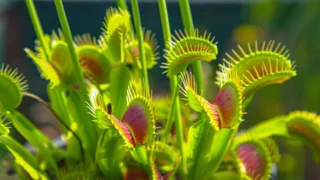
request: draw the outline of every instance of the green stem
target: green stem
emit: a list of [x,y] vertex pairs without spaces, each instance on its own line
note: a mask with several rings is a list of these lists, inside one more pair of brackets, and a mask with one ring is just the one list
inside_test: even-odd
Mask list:
[[126,0],[116,0],[118,6],[123,10],[128,10],[126,2]]
[[208,164],[211,164],[210,169],[206,169],[213,173],[218,169],[227,152],[228,152],[231,145],[236,134],[238,128],[234,128],[236,129],[222,129],[214,138],[213,145],[212,143],[210,157],[210,163]]
[[[187,172],[187,165],[185,153],[184,148],[184,141],[182,123],[180,109],[180,105],[178,89],[178,81],[177,76],[173,76],[170,80],[170,86],[172,97],[172,106],[171,108],[169,117],[168,122],[165,128],[164,139],[166,139],[166,138],[170,132],[172,123],[174,118],[172,117],[175,117],[175,127],[178,144],[178,145],[182,160],[182,166],[183,172],[186,176]],[[169,20],[167,9],[166,2],[165,0],[158,0],[159,9],[160,13],[162,28],[164,40],[164,44],[167,45],[171,40],[171,38]]]
[[142,66],[142,76],[145,82],[146,88],[147,88],[147,92],[149,92],[149,85],[147,69],[146,65],[145,54],[144,44],[143,35],[141,24],[140,13],[139,11],[138,0],[133,0],[131,1],[133,14],[135,28],[139,46],[140,59]]
[[[179,91],[179,85],[181,82],[182,81],[176,82],[178,77],[174,76],[171,80],[170,78],[170,84],[173,88],[171,92],[172,94],[172,98],[171,103],[172,105],[168,115],[168,120],[164,128],[163,133],[161,137],[161,141],[164,142],[166,142],[171,131],[171,128],[174,121],[174,115],[176,115],[177,111],[177,106],[180,107],[180,102],[177,103],[178,100],[179,102],[179,98],[177,98],[177,95]],[[181,120],[180,114],[179,113],[179,117],[175,117],[180,120]]]
[[205,179],[204,176],[211,173],[205,173],[207,172],[211,172],[211,169],[210,171],[206,171],[205,167],[211,167],[212,163],[208,161],[208,155],[209,153],[209,156],[211,151],[210,146],[212,143],[216,133],[211,126],[208,120],[204,118],[204,120],[200,120],[200,122],[202,121],[202,130],[203,131],[198,134],[199,146],[197,151],[193,152],[197,154],[194,154],[193,161],[192,165],[187,168],[189,168],[188,172],[188,176],[192,178],[189,179]]
[[162,29],[164,41],[165,46],[167,46],[168,42],[172,41],[171,40],[170,26],[169,21],[168,13],[167,11],[166,0],[158,0],[160,14],[161,20]]
[[43,30],[38,17],[33,1],[34,0],[26,0],[26,3],[32,23],[38,39],[39,40],[42,47],[43,47],[46,59],[49,60],[49,56],[48,49],[44,41],[44,39]]
[[[50,84],[48,84],[47,89],[48,96],[52,107],[54,109],[64,122],[64,123],[70,127],[71,125],[69,114],[67,110],[66,100],[65,93],[60,87],[54,87],[52,88]],[[62,129],[64,134],[68,133],[67,132],[67,129],[62,126],[61,125],[61,129]]]
[[[171,118],[169,121],[173,122],[174,120],[175,129],[175,133],[177,138],[178,146],[181,156],[182,163],[182,167],[184,175],[188,174],[187,173],[187,167],[186,154],[184,148],[184,140],[182,122],[181,115],[180,110],[181,112],[180,105],[179,97],[178,94],[180,93],[174,93],[177,94],[172,97],[174,100],[175,104],[173,104],[172,110],[175,115],[176,120],[173,119],[174,116],[171,116]],[[174,76],[171,81],[174,87],[176,87],[176,92],[178,92],[179,86],[178,88],[177,78],[178,77]],[[168,128],[171,129],[171,126]]]
[[88,153],[85,160],[91,161],[94,156],[95,152],[96,143],[98,139],[99,132],[96,128],[91,121],[91,117],[87,112],[87,108],[85,102],[90,102],[89,99],[82,72],[75,49],[73,40],[71,32],[63,5],[62,0],[54,0],[54,1],[58,15],[64,35],[65,40],[68,46],[72,61],[75,75],[75,79],[76,83],[80,86],[80,90],[74,92],[75,94],[70,98],[73,98],[72,101],[77,108],[76,109],[80,119],[77,121],[79,128],[78,128],[80,132],[82,141],[85,146]]
[[26,92],[25,91],[24,96],[32,98],[43,104],[45,106],[50,110],[50,112],[54,114],[59,123],[63,125],[66,129],[72,133],[77,140],[78,141],[81,154],[82,159],[84,155],[84,153],[83,146],[81,140],[77,134],[63,121],[55,110],[46,102],[38,96],[34,94]]
[[144,145],[139,145],[135,147],[134,151],[135,155],[134,157],[138,158],[137,161],[138,161],[144,165],[145,167],[148,163],[146,148]]
[[[191,11],[190,7],[189,0],[179,0],[179,5],[183,23],[184,28],[188,33],[193,34],[194,34],[194,29]],[[202,73],[202,69],[200,60],[198,61],[197,61],[192,64],[192,68],[196,83],[197,83],[197,89],[199,90],[199,94],[202,95],[203,95],[203,84]]]
[[[74,69],[76,74],[76,81],[80,86],[81,90],[80,91],[82,95],[83,93],[83,97],[87,97],[87,94],[84,80],[80,65],[78,59],[74,45],[74,44],[71,32],[66,15],[62,1],[63,0],[54,0],[59,19],[61,24],[64,35],[65,40],[68,46],[73,64]],[[90,100],[87,98],[85,98],[86,101],[86,99]]]

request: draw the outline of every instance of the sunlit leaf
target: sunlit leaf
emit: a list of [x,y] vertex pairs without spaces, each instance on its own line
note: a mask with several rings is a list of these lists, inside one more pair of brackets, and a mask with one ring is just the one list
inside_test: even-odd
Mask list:
[[0,144],[4,145],[13,155],[16,159],[16,162],[22,166],[29,174],[33,179],[48,179],[46,175],[40,168],[38,163],[35,159],[30,152],[29,152],[21,145],[16,141],[10,137],[8,136],[0,136]]
[[281,46],[281,43],[279,43],[274,47],[276,41],[269,41],[267,45],[265,41],[259,49],[257,41],[253,50],[252,51],[251,46],[252,45],[248,44],[247,52],[243,51],[245,50],[239,46],[238,46],[240,54],[233,50],[232,49],[233,56],[227,53],[226,54],[227,59],[224,59],[224,64],[220,66],[220,70],[217,74],[217,79],[216,83],[220,86],[224,85],[223,84],[223,80],[231,74],[229,73],[236,73],[241,79],[241,84],[244,88],[244,97],[248,96],[256,91],[261,88],[271,84],[279,84],[284,82],[296,75],[296,71],[294,71],[294,67],[293,63],[289,59],[290,55],[286,49],[285,51],[285,46]]
[[22,100],[23,94],[24,91],[28,90],[28,85],[23,75],[18,73],[17,69],[12,69],[7,65],[2,64],[0,71],[0,107],[5,109],[10,110],[14,109],[19,106]]

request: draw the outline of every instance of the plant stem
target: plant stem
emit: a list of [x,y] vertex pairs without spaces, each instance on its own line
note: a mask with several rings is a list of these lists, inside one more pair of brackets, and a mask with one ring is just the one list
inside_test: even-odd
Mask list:
[[[189,0],[179,0],[179,5],[183,23],[184,28],[188,33],[193,34],[194,34],[194,29],[191,11],[190,8]],[[203,95],[203,86],[202,73],[202,69],[200,60],[195,62],[192,65],[192,69],[197,85],[197,89],[199,90],[199,94],[202,95]]]
[[87,90],[85,84],[84,79],[75,49],[73,40],[71,32],[63,5],[62,0],[54,0],[55,5],[62,28],[64,35],[65,40],[68,46],[72,61],[75,75],[74,75],[76,83],[80,86],[80,90],[76,91],[74,90],[75,94],[71,96],[73,105],[75,106],[80,119],[77,121],[79,128],[80,133],[85,149],[88,153],[85,160],[91,161],[95,153],[96,143],[98,139],[98,135],[99,131],[97,129],[91,121],[91,117],[87,112],[86,102],[90,102],[89,99]]
[[82,97],[87,97],[87,94],[83,76],[80,65],[78,59],[75,49],[73,40],[71,32],[66,15],[64,10],[64,6],[63,5],[62,0],[54,0],[59,19],[61,24],[64,35],[65,40],[68,46],[73,64],[76,75],[76,80],[78,84],[79,84],[81,89],[80,90],[84,96]]
[[[183,172],[186,176],[187,172],[187,166],[185,153],[184,148],[184,140],[183,133],[181,116],[180,109],[180,105],[178,89],[178,80],[177,76],[173,76],[170,80],[170,86],[172,97],[172,104],[167,124],[165,128],[164,137],[165,140],[166,138],[170,132],[172,123],[174,118],[172,117],[175,117],[175,127],[178,144],[178,145],[182,160],[182,166]],[[160,15],[164,40],[164,44],[166,45],[171,41],[169,20],[167,10],[166,1],[164,0],[158,0]]]
[[140,12],[139,11],[138,0],[132,0],[131,2],[133,14],[134,22],[136,33],[138,39],[139,49],[140,59],[142,66],[142,76],[145,82],[146,88],[147,88],[147,92],[149,92],[149,85],[147,69],[146,65],[145,54],[144,44],[143,35],[141,24]]
[[[52,107],[58,114],[64,122],[66,124],[70,127],[71,125],[71,123],[68,111],[67,112],[66,99],[65,92],[59,87],[51,87],[50,83],[49,85],[48,83],[47,90],[48,96]],[[67,132],[67,129],[62,126],[61,125],[61,129],[62,129],[64,134],[68,133]]]
[[126,0],[116,0],[118,6],[123,10],[128,10],[126,2]]
[[[174,115],[178,116],[180,117],[175,117],[181,121],[180,113],[179,115],[176,115],[177,108],[176,108],[177,106],[180,107],[180,102],[177,103],[178,98],[176,98],[179,91],[179,89],[178,85],[174,86],[172,85],[173,89],[174,88],[171,93],[172,93],[172,98],[171,103],[172,105],[168,115],[168,120],[164,128],[163,133],[161,137],[162,142],[166,142],[169,135],[171,131],[171,128],[173,123]],[[180,82],[176,83],[177,79],[177,77],[175,77],[170,79],[170,85],[173,84],[180,84]]]
[[83,158],[84,154],[83,146],[81,140],[77,134],[63,121],[55,110],[45,101],[38,96],[34,94],[26,92],[25,91],[24,96],[26,96],[32,98],[43,104],[45,106],[54,114],[56,118],[59,122],[60,123],[69,131],[72,133],[77,140],[79,144],[81,154],[81,158]]
[[168,13],[167,11],[166,0],[158,0],[159,9],[160,13],[162,29],[164,42],[165,46],[167,46],[168,42],[172,41],[171,40],[170,26],[169,21]]
[[214,138],[211,148],[210,159],[210,164],[213,166],[210,166],[210,172],[214,173],[219,167],[227,152],[228,152],[231,145],[236,134],[238,128],[234,128],[236,129],[222,129]]
[[40,43],[44,50],[45,56],[46,59],[49,60],[49,56],[48,49],[44,41],[44,39],[43,30],[38,17],[33,1],[34,0],[26,0],[26,3],[32,23],[38,39],[40,42]]

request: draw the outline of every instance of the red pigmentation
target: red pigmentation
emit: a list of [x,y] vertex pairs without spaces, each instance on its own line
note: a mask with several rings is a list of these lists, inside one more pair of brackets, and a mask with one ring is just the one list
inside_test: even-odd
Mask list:
[[262,174],[263,174],[263,170],[265,169],[265,163],[263,159],[259,153],[256,148],[253,144],[242,144],[236,149],[239,158],[243,164],[246,170],[247,175],[254,179],[259,179]]
[[133,104],[135,105],[130,106],[123,116],[122,121],[128,128],[130,131],[134,139],[135,143],[135,145],[140,145],[145,143],[147,139],[148,131],[148,123],[147,116],[142,106],[137,104]]
[[222,120],[221,123],[222,128],[230,128],[235,117],[237,112],[237,96],[236,91],[232,86],[228,86],[221,89],[215,98],[213,104],[215,104],[220,112],[220,119]]

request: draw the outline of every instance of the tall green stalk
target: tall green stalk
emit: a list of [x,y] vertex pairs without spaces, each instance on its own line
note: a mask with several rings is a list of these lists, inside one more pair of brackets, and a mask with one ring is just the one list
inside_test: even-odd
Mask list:
[[236,129],[223,129],[215,135],[213,143],[211,147],[210,160],[211,167],[206,170],[210,170],[212,173],[216,172],[223,160],[226,154],[229,150],[236,134],[238,128],[234,128]]
[[49,55],[48,48],[45,43],[44,41],[44,37],[43,30],[38,17],[33,1],[34,0],[26,0],[26,3],[32,23],[38,39],[39,39],[40,43],[44,50],[45,55],[47,60],[49,60]]
[[120,8],[124,10],[128,10],[126,2],[126,0],[116,0],[117,4]]
[[145,52],[144,45],[143,34],[141,24],[140,12],[139,11],[138,0],[132,0],[131,2],[133,14],[134,22],[136,33],[138,40],[139,47],[140,59],[142,66],[142,76],[145,82],[146,88],[147,88],[147,92],[149,92],[149,85],[147,69],[146,65]]
[[[64,6],[63,5],[62,0],[55,0],[54,3],[55,1],[56,8],[58,15],[62,28],[64,35],[65,40],[68,46],[69,51],[71,56],[71,58],[74,68],[76,76],[76,81],[79,85],[80,87],[80,91],[83,96],[84,97],[88,97],[87,94],[86,87],[84,81],[83,75],[81,69],[76,52],[71,32],[66,15],[64,10]],[[85,98],[85,100],[90,100],[87,98]]]
[[[184,28],[188,33],[193,34],[194,34],[194,28],[191,10],[190,7],[189,0],[179,0],[179,5],[183,23]],[[202,73],[202,69],[200,60],[195,62],[192,65],[192,69],[195,79],[197,85],[197,89],[199,90],[200,95],[203,95],[203,84]]]
[[[59,87],[53,87],[53,89],[49,83],[47,86],[47,91],[50,102],[52,107],[58,114],[67,126],[70,127],[71,125],[71,123],[68,111],[66,104],[66,96],[64,91]],[[65,135],[66,133],[67,135],[67,130],[64,126],[60,125],[60,127]]]
[[54,0],[55,4],[58,15],[62,28],[64,35],[65,40],[68,46],[72,61],[74,69],[76,85],[77,83],[81,89],[73,92],[70,96],[73,104],[76,108],[75,108],[79,117],[76,118],[80,127],[79,131],[80,131],[81,138],[85,147],[86,155],[86,160],[91,161],[95,153],[95,149],[98,138],[98,132],[93,125],[90,116],[87,112],[88,111],[85,102],[90,102],[84,80],[80,65],[78,59],[75,49],[73,40],[71,32],[65,12],[62,0]]
[[[170,84],[172,97],[172,107],[164,134],[165,138],[170,133],[171,125],[173,121],[173,117],[175,117],[175,127],[178,144],[178,145],[182,160],[182,168],[185,175],[187,174],[187,170],[186,155],[184,149],[184,140],[183,133],[181,116],[180,109],[179,93],[175,93],[178,89],[178,80],[177,76],[173,76],[170,80]],[[169,21],[167,10],[166,1],[164,0],[158,0],[160,15],[164,40],[164,44],[166,45],[171,41],[171,37]]]

